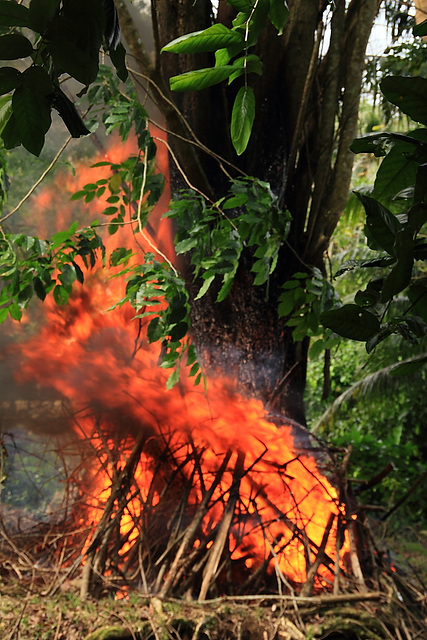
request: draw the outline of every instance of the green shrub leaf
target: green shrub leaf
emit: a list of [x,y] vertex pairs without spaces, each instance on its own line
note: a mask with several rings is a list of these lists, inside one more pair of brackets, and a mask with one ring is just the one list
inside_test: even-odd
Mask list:
[[365,309],[353,304],[347,304],[337,309],[324,312],[320,315],[320,319],[323,325],[329,328],[336,333],[344,337],[359,341],[364,341],[368,340],[377,334],[380,329],[380,322],[377,317]]

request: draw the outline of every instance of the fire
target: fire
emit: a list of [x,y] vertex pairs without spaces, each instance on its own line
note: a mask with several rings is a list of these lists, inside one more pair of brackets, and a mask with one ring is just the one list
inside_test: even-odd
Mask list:
[[[81,526],[86,524],[90,531],[82,551],[89,555],[94,551],[101,523],[119,522],[117,557],[123,572],[134,563],[149,561],[158,591],[188,579],[188,558],[196,558],[201,549],[210,554],[201,579],[203,588],[205,576],[226,573],[225,551],[233,564],[234,575],[249,576],[264,565],[269,576],[280,575],[284,581],[302,584],[323,543],[324,558],[317,570],[316,585],[333,582],[338,530],[342,517],[337,491],[321,473],[313,456],[297,448],[291,423],[279,428],[267,418],[263,404],[240,396],[229,379],[209,379],[207,393],[195,386],[183,367],[180,383],[168,392],[165,387],[169,373],[159,366],[160,346],[147,343],[144,320],[132,320],[132,310],[122,307],[107,311],[122,295],[123,282],[99,266],[86,274],[84,286],[77,285],[68,306],[60,307],[45,301],[46,321],[39,334],[22,346],[24,356],[19,378],[57,389],[69,400],[73,413],[72,428],[98,452],[79,487],[83,506],[78,510]],[[77,183],[69,177],[65,189],[71,193],[96,180],[103,168],[77,172]],[[119,144],[108,155],[116,162],[130,152]],[[57,198],[51,191],[41,193],[38,202],[41,207]],[[124,238],[104,238],[110,252]],[[163,251],[168,251],[169,229],[162,228]],[[160,578],[162,561],[170,554],[171,558]],[[139,243],[148,250],[153,250],[140,239]],[[162,201],[157,218],[166,205]],[[165,156],[160,157],[165,172]]]

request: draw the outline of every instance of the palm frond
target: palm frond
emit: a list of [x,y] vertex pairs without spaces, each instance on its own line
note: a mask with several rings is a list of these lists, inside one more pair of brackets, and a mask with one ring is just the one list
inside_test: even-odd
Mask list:
[[427,364],[427,351],[414,355],[401,361],[390,364],[372,373],[357,381],[337,397],[319,419],[316,424],[312,427],[311,431],[315,433],[322,426],[332,419],[344,404],[349,402],[350,400],[371,398],[378,394],[392,391],[406,383],[409,383],[413,375],[420,371],[422,367]]

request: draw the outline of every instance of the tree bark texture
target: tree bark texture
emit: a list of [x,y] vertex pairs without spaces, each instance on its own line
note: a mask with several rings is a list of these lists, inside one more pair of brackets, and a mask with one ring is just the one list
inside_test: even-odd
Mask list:
[[[214,286],[201,300],[194,300],[198,287],[187,264],[186,277],[192,302],[192,331],[193,339],[207,371],[230,375],[240,390],[261,399],[272,408],[304,423],[303,397],[306,369],[308,340],[295,344],[284,319],[277,316],[277,302],[282,284],[298,271],[309,271],[311,266],[323,267],[323,256],[346,202],[352,170],[352,154],[349,147],[355,135],[366,47],[373,22],[379,7],[379,0],[338,0],[332,4],[327,0],[289,0],[290,18],[281,37],[270,24],[260,38],[255,50],[263,62],[263,75],[249,78],[256,97],[256,115],[250,142],[245,153],[238,157],[230,145],[229,126],[233,98],[241,85],[217,86],[200,91],[173,94],[168,87],[169,77],[194,69],[213,65],[212,54],[180,55],[159,52],[161,47],[183,34],[204,29],[216,21],[231,25],[234,10],[221,0],[215,17],[210,2],[187,0],[151,0],[155,50],[152,61],[143,53],[142,46],[128,26],[125,36],[134,58],[149,80],[153,95],[164,115],[178,171],[171,162],[171,180],[173,192],[186,185],[182,173],[190,184],[215,201],[226,194],[229,174],[237,177],[241,172],[268,181],[282,204],[292,215],[291,233],[281,249],[279,264],[267,288],[253,286],[252,259],[250,252],[244,254],[231,292],[225,301],[218,305]],[[123,0],[117,0],[123,23],[126,9]],[[215,154],[223,158],[222,167]]]

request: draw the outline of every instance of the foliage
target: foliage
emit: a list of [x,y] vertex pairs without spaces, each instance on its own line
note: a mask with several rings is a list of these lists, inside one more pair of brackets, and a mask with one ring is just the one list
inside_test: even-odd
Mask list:
[[[280,248],[286,239],[289,228],[290,214],[279,210],[277,199],[270,190],[269,184],[253,178],[243,178],[232,181],[228,195],[210,207],[205,199],[192,191],[181,192],[172,202],[168,216],[177,222],[176,250],[177,254],[190,253],[195,277],[201,277],[203,282],[195,299],[201,298],[218,276],[223,278],[216,301],[221,302],[229,293],[237,270],[243,249],[248,246],[253,249],[253,264],[251,269],[254,274],[254,285],[265,284],[276,267]],[[227,217],[226,211],[238,209],[239,213],[231,218]]]
[[23,234],[3,234],[0,238],[0,278],[4,282],[0,294],[0,323],[9,316],[15,320],[20,320],[23,311],[35,293],[40,300],[44,300],[47,294],[52,292],[57,305],[67,304],[74,282],[84,283],[84,275],[82,266],[93,267],[98,253],[104,254],[103,243],[93,227],[77,230],[77,222],[73,222],[69,229],[54,234],[50,240],[45,240]]
[[[323,390],[319,384],[323,371],[323,361],[311,360],[309,364],[306,394],[306,402],[309,425],[333,447],[351,448],[348,471],[350,476],[356,478],[359,484],[354,485],[356,490],[362,480],[368,481],[389,465],[393,465],[387,476],[379,483],[360,495],[364,503],[379,506],[374,516],[378,519],[400,499],[427,467],[427,453],[423,433],[426,416],[424,397],[426,370],[415,370],[405,376],[397,377],[391,375],[402,363],[402,352],[413,354],[414,348],[397,335],[389,339],[387,346],[383,343],[365,364],[362,345],[345,340],[331,352],[330,377],[330,392],[327,398],[322,399]],[[420,486],[402,505],[391,520],[391,526],[397,530],[403,525],[412,523],[418,527],[425,519],[426,507],[424,494]]]
[[[375,253],[371,259],[353,260],[341,266],[337,276],[357,267],[368,269],[375,273],[364,290],[357,291],[353,304],[346,304],[342,308],[324,313],[321,322],[340,335],[365,342],[367,351],[371,352],[381,341],[396,333],[415,343],[427,334],[427,314],[425,306],[427,299],[427,291],[423,270],[423,263],[427,256],[427,245],[423,231],[427,218],[426,168],[427,164],[427,129],[418,129],[405,135],[385,132],[375,133],[356,140],[352,146],[353,152],[369,152],[384,158],[378,170],[372,195],[357,194],[364,207],[366,215],[365,231],[369,248]],[[396,77],[385,77],[381,86],[386,98],[398,106],[415,121],[427,124],[426,96],[427,80],[420,77]],[[393,305],[404,292],[410,301],[402,314],[393,313]],[[380,201],[391,203],[388,207]]]
[[289,15],[289,11],[285,0],[229,0],[228,4],[238,11],[231,29],[222,24],[215,24],[202,31],[190,33],[180,37],[163,47],[162,51],[180,54],[215,53],[215,66],[187,72],[170,78],[170,88],[175,91],[186,91],[201,90],[227,80],[229,84],[243,76],[244,85],[240,87],[234,99],[231,117],[231,139],[236,152],[239,156],[245,151],[250,137],[255,116],[255,99],[253,90],[248,84],[248,73],[261,74],[263,65],[258,55],[249,52],[256,44],[259,36],[269,20],[281,36]]
[[[1,0],[0,7],[1,25],[3,33],[0,37],[0,59],[13,61],[13,66],[4,66],[0,70],[0,133],[6,148],[11,149],[21,144],[31,153],[38,156],[43,148],[45,136],[51,125],[51,111],[55,108],[74,138],[89,133],[73,104],[60,87],[61,82],[65,75],[70,76],[86,87],[95,81],[99,66],[99,51],[102,44],[109,51],[120,78],[125,79],[127,74],[124,62],[125,51],[122,45],[116,43],[109,29],[108,19],[101,0],[76,0],[71,3],[62,3],[58,0],[31,0],[28,7],[9,0]],[[26,67],[22,72],[18,67],[17,61],[25,60]]]

